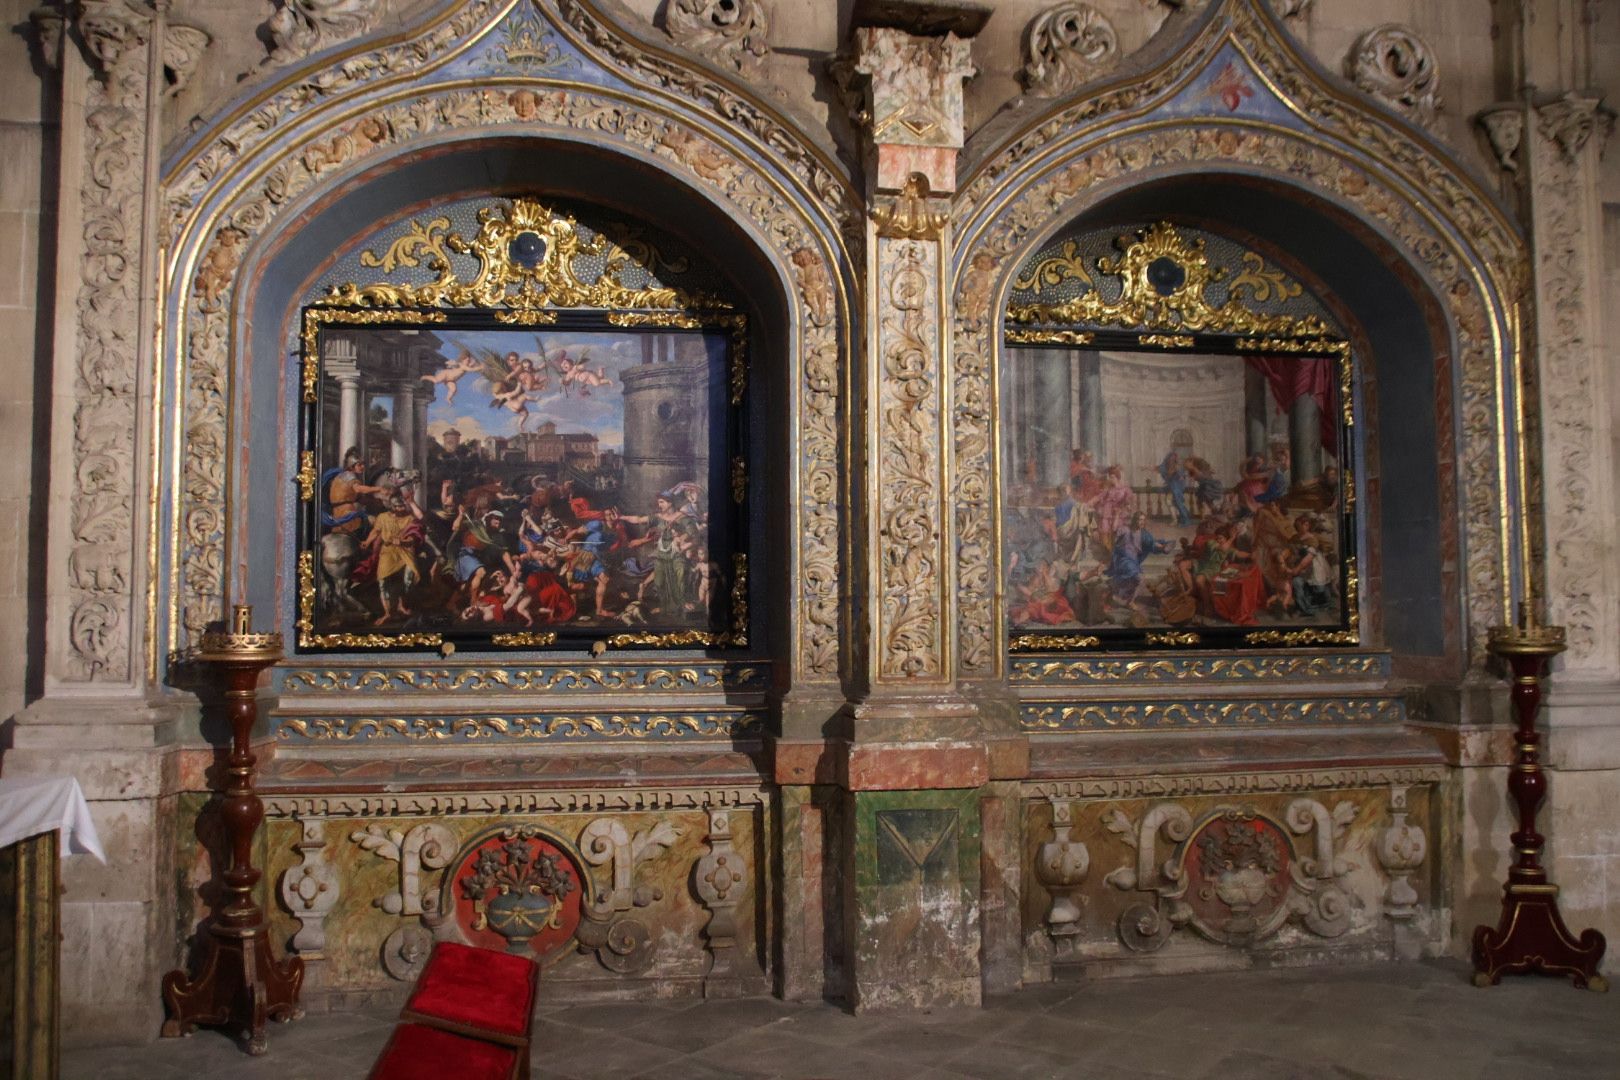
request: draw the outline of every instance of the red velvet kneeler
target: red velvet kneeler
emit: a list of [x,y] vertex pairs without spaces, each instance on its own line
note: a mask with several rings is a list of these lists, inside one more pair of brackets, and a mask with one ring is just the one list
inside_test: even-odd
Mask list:
[[397,1026],[369,1075],[369,1080],[478,1080],[514,1080],[523,1075],[527,1051],[413,1023],[402,1023]]
[[452,942],[437,943],[401,1014],[402,1020],[517,1049],[521,1059],[520,1075],[526,1077],[539,969],[538,963],[526,957]]

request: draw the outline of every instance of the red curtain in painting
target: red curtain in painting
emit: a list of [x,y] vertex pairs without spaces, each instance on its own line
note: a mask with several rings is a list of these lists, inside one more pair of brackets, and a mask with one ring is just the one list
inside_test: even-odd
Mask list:
[[1333,405],[1334,373],[1335,362],[1329,359],[1313,358],[1298,359],[1266,356],[1258,357],[1245,357],[1246,363],[1263,375],[1278,406],[1286,414],[1298,398],[1307,394],[1315,398],[1319,411],[1322,447],[1337,458],[1338,417]]

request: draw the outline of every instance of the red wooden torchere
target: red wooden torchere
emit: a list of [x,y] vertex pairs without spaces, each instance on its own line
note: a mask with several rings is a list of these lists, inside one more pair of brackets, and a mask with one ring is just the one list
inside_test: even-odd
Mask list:
[[1550,882],[1539,858],[1546,839],[1536,829],[1536,812],[1545,795],[1547,782],[1539,756],[1540,736],[1535,728],[1547,662],[1565,649],[1563,627],[1535,625],[1533,621],[1521,626],[1492,628],[1488,645],[1512,670],[1511,702],[1517,717],[1517,760],[1509,775],[1508,790],[1518,807],[1519,825],[1511,837],[1515,856],[1504,891],[1502,912],[1498,927],[1478,926],[1473,936],[1474,984],[1481,987],[1496,985],[1503,974],[1536,973],[1572,977],[1575,986],[1605,991],[1608,981],[1596,972],[1607,945],[1601,932],[1587,928],[1576,938],[1567,928],[1558,910],[1558,887]]
[[282,639],[278,633],[252,633],[250,606],[235,606],[230,631],[203,634],[198,659],[216,666],[223,673],[233,738],[220,810],[228,835],[231,861],[224,875],[228,896],[207,927],[202,968],[194,980],[181,968],[164,976],[161,990],[170,1014],[160,1033],[165,1037],[188,1035],[198,1024],[225,1025],[239,1018],[247,1023],[247,1052],[256,1056],[266,1051],[266,1020],[290,1021],[303,1015],[298,999],[304,972],[303,959],[295,956],[279,964],[272,955],[267,920],[252,893],[262,874],[252,863],[252,843],[263,816],[263,805],[253,789],[255,757],[251,751],[251,738],[257,717],[256,686],[261,672],[282,657]]

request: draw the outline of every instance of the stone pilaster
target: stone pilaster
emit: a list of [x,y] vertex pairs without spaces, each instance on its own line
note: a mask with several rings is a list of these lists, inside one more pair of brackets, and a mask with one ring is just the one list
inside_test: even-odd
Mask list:
[[981,990],[981,823],[978,792],[990,778],[990,752],[980,708],[959,687],[954,544],[949,498],[951,395],[948,196],[955,190],[957,156],[963,144],[963,83],[974,73],[965,36],[982,24],[984,12],[878,3],[857,7],[853,63],[865,96],[867,193],[865,361],[862,574],[864,665],[856,675],[860,694],[848,712],[847,751],[835,770],[846,795],[845,904],[849,997],[857,1008],[978,1002]]
[[164,95],[185,82],[208,40],[200,30],[168,23],[168,0],[84,0],[40,9],[33,21],[50,77],[61,79],[59,187],[52,384],[44,655],[45,695],[18,717],[4,765],[7,775],[73,775],[84,788],[110,860],[105,868],[81,857],[64,866],[62,1029],[80,1039],[150,1038],[158,1019],[157,978],[174,959],[172,904],[168,902],[171,800],[162,747],[174,739],[175,709],[161,700],[156,682],[162,659],[149,655],[151,429],[157,311],[160,108]]

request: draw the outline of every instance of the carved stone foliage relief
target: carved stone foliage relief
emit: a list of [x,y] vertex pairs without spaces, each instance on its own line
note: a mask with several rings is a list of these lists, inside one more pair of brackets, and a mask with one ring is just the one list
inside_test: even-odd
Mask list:
[[1022,78],[1027,91],[1039,97],[1056,97],[1070,92],[1102,73],[1117,60],[1119,53],[1117,34],[1108,19],[1093,6],[1083,3],[1061,3],[1045,10],[1032,21],[1026,33],[1025,44],[1027,59]]
[[1366,31],[1354,44],[1346,60],[1347,74],[1357,86],[1388,104],[1409,120],[1423,127],[1432,127],[1442,106],[1435,60],[1429,46],[1410,29],[1393,24],[1385,24]]
[[762,62],[769,53],[767,8],[758,0],[665,0],[664,17],[667,32],[676,43],[724,67],[747,76],[759,76]]

